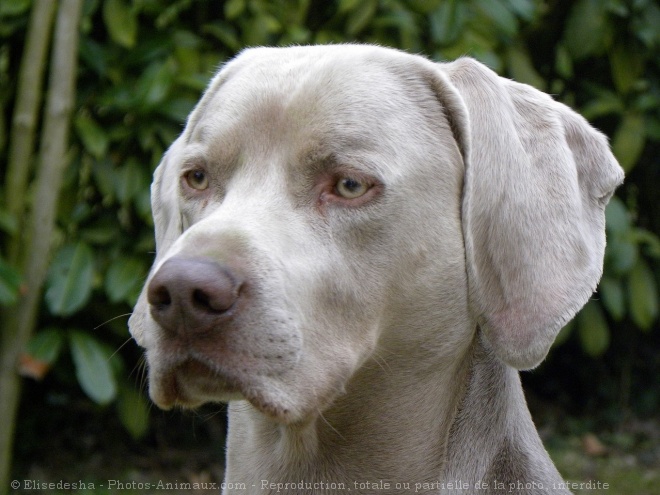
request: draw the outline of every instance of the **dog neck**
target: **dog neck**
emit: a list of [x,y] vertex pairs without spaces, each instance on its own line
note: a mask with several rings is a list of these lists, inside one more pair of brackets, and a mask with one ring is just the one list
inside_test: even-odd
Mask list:
[[407,360],[391,356],[366,363],[349,384],[345,394],[336,400],[332,407],[308,423],[296,425],[284,425],[271,420],[244,401],[232,403],[229,410],[228,452],[225,493],[257,493],[345,493],[347,489],[356,494],[391,493],[476,493],[483,495],[502,489],[526,487],[542,487],[552,494],[561,493],[561,478],[544,450],[525,404],[518,373],[495,359],[476,336],[461,358],[438,365],[437,356],[430,367],[416,366],[413,373]]

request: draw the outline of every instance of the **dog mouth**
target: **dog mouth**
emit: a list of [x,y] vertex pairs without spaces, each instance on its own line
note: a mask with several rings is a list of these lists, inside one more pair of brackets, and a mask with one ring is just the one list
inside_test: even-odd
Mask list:
[[261,318],[259,326],[233,320],[212,332],[201,334],[175,334],[169,333],[156,326],[148,327],[153,333],[148,334],[145,344],[150,398],[160,408],[166,410],[177,408],[193,409],[207,403],[226,403],[234,401],[248,401],[256,410],[279,422],[288,422],[298,407],[298,395],[289,389],[298,382],[299,361],[302,354],[302,338],[291,318],[283,316]]
[[149,393],[152,400],[159,408],[166,410],[175,408],[194,409],[206,403],[226,403],[233,401],[246,400],[259,411],[272,419],[285,423],[289,421],[290,411],[285,407],[279,404],[265,393],[266,387],[259,382],[258,378],[243,374],[226,370],[221,370],[198,359],[189,357],[182,362],[166,370],[149,370]]
[[150,370],[149,383],[150,396],[154,403],[161,409],[168,410],[175,407],[188,408],[195,408],[207,402],[225,402],[242,398],[239,383],[235,380],[228,379],[206,364],[193,358],[189,358],[167,370]]

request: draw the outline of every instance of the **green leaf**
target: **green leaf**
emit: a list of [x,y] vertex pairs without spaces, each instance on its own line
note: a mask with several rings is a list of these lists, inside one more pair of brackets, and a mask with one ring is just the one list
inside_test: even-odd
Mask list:
[[378,0],[367,0],[359,2],[359,6],[354,10],[351,13],[346,23],[346,31],[349,37],[353,37],[365,29],[375,14],[378,4]]
[[123,204],[127,204],[143,190],[147,187],[147,179],[143,170],[142,166],[138,163],[136,158],[132,157],[116,172],[116,195],[119,201]]
[[646,140],[645,123],[643,115],[635,113],[627,113],[623,118],[612,140],[612,149],[620,164],[625,172],[629,172],[636,164],[641,155],[645,145]]
[[623,234],[629,231],[631,227],[631,220],[630,215],[623,202],[618,197],[614,196],[610,200],[605,210],[607,231],[614,234]]
[[225,3],[224,8],[224,15],[227,20],[232,20],[240,16],[244,10],[246,5],[245,0],[230,0]]
[[[185,123],[186,119],[196,104],[196,100],[189,98],[181,97],[183,98],[174,98],[166,101],[158,108],[158,112],[163,115],[176,122]],[[205,86],[207,85],[200,82],[200,85]]]
[[53,315],[66,316],[72,314],[84,306],[91,295],[94,270],[94,255],[88,245],[82,242],[74,244],[69,244],[62,247],[51,264],[46,284],[45,298],[50,311]]
[[405,3],[409,5],[411,9],[422,14],[429,14],[434,11],[438,8],[447,1],[439,0],[406,0]]
[[18,229],[18,222],[17,217],[4,210],[0,209],[0,230],[12,235],[17,233]]
[[228,48],[232,51],[235,52],[239,51],[242,45],[238,38],[235,28],[233,26],[220,22],[215,22],[217,23],[204,25],[202,28],[202,33],[207,33],[215,37]]
[[261,13],[257,15],[241,19],[240,22],[242,33],[241,42],[241,46],[255,46],[259,45],[272,44],[274,38],[272,35],[281,32],[282,25],[273,16]]
[[582,108],[580,113],[586,118],[590,120],[606,115],[613,114],[621,114],[625,111],[626,106],[619,94],[609,91],[603,90],[598,92],[597,98],[596,98],[588,103]]
[[12,0],[10,1],[6,1],[0,2],[0,16],[4,17],[5,16],[16,16],[20,15],[24,13],[30,8],[31,0]]
[[629,275],[628,284],[630,303],[630,311],[632,319],[642,330],[649,330],[656,319],[658,315],[658,289],[653,273],[646,263],[640,258],[635,266]]
[[134,203],[137,211],[140,217],[147,226],[153,227],[153,217],[151,209],[151,198],[150,191],[147,187],[139,193],[135,199]]
[[135,92],[139,97],[140,102],[144,108],[149,109],[155,108],[163,102],[169,93],[171,87],[174,80],[174,75],[171,67],[167,64],[159,62],[154,62],[144,71],[136,84]]
[[656,2],[648,1],[643,11],[634,19],[631,28],[632,33],[650,49],[656,48],[660,42],[660,31],[657,26],[660,26],[660,7]]
[[575,326],[575,319],[568,322],[559,332],[554,341],[551,347],[556,347],[561,345],[568,340]]
[[602,297],[603,304],[614,320],[621,321],[625,315],[626,310],[625,299],[625,295],[622,283],[617,279],[605,276],[600,282],[599,287],[599,293]]
[[113,261],[107,271],[105,281],[105,290],[111,302],[115,303],[123,300],[127,300],[128,296],[135,292],[135,288],[142,284],[146,271],[142,263],[139,259],[132,257],[120,257]]
[[649,256],[655,258],[660,258],[660,238],[652,232],[642,228],[633,228],[630,232],[630,236],[631,242],[644,245],[644,252]]
[[107,73],[109,61],[108,50],[106,50],[105,46],[93,40],[83,36],[80,39],[79,51],[81,59],[84,61],[85,65],[94,70],[99,75],[103,76]]
[[570,55],[565,47],[561,44],[557,46],[556,51],[555,68],[558,74],[563,77],[569,79],[573,77],[573,63]]
[[506,8],[511,10],[520,17],[528,21],[532,21],[540,10],[538,1],[533,0],[505,0]]
[[117,172],[112,163],[109,159],[102,159],[104,160],[95,161],[92,168],[92,173],[95,185],[104,197],[104,201],[108,201],[109,198],[114,198],[116,186],[117,178],[116,179]]
[[572,8],[566,21],[563,41],[566,47],[572,55],[574,59],[578,60],[594,54],[599,53],[604,49],[607,30],[606,7],[604,2],[597,0],[579,0],[573,4]]
[[649,138],[656,141],[660,141],[660,118],[657,118],[650,116],[647,119],[647,134]]
[[354,10],[359,6],[362,0],[339,0],[338,13],[340,14],[344,14]]
[[95,402],[102,405],[109,403],[114,399],[117,393],[117,387],[110,363],[110,355],[98,340],[82,331],[72,331],[69,336],[71,352],[76,372],[76,376],[81,387],[88,396]]
[[65,337],[64,333],[59,328],[50,328],[37,332],[32,338],[28,344],[27,349],[28,354],[34,359],[47,364],[53,364],[59,356]]
[[516,18],[509,8],[500,0],[478,0],[475,2],[478,7],[493,25],[497,27],[497,31],[501,34],[505,34],[512,37],[517,33],[518,27],[518,23]]
[[301,26],[297,26],[286,26],[286,38],[291,41],[287,44],[308,44],[311,36],[311,32],[307,29]]
[[583,350],[589,355],[593,357],[597,357],[603,354],[609,346],[610,340],[610,335],[608,326],[606,320],[600,307],[595,301],[591,300],[587,304],[578,315],[578,332]]
[[[180,74],[176,79],[176,84],[180,84],[180,85],[193,90],[197,94],[202,93],[209,84],[210,79],[208,74]],[[192,110],[192,108],[197,103],[198,99],[188,96],[183,96],[180,98],[172,98],[171,101],[184,101],[189,102],[190,106],[189,109]],[[164,103],[167,104],[169,100]]]
[[149,405],[144,396],[128,385],[124,385],[119,387],[119,393],[117,399],[117,411],[119,419],[124,427],[132,437],[137,440],[143,437],[147,433],[149,426]]
[[545,80],[538,73],[534,67],[526,50],[518,46],[511,45],[506,53],[508,65],[513,79],[519,82],[528,84],[533,86],[540,90],[544,90],[546,86]]
[[129,4],[122,0],[105,0],[103,7],[103,19],[111,38],[118,44],[126,48],[130,48],[134,47],[136,43],[138,26],[136,14],[134,13]]
[[109,142],[109,138],[105,132],[92,118],[85,114],[79,114],[75,119],[74,123],[77,133],[81,140],[86,150],[93,156],[97,158],[101,158],[106,154]]
[[639,50],[630,50],[622,43],[615,43],[610,52],[610,60],[612,76],[615,86],[619,93],[623,94],[627,94],[630,90],[635,82],[642,76],[644,65]]
[[432,13],[429,17],[431,38],[435,42],[441,45],[449,45],[456,41],[463,32],[467,17],[467,9],[464,2],[456,0],[447,0],[442,3],[439,8]]
[[[660,94],[648,93],[643,93],[636,96],[631,106],[640,112],[652,112],[660,107]],[[647,129],[649,126],[649,122],[647,122]]]
[[12,266],[7,263],[4,259],[0,257],[0,305],[7,306],[14,304],[17,300],[22,279],[20,273]]
[[326,30],[321,29],[317,32],[314,37],[314,44],[327,44],[340,43],[344,41],[344,38],[341,34],[334,31]]
[[639,254],[639,249],[636,243],[631,242],[629,239],[623,236],[612,236],[606,245],[605,260],[606,265],[609,271],[616,275],[622,275],[628,273],[633,267],[637,261]]
[[100,245],[106,245],[117,239],[121,234],[120,228],[115,218],[111,219],[105,218],[96,221],[96,222],[85,228],[80,230],[80,238],[91,244]]

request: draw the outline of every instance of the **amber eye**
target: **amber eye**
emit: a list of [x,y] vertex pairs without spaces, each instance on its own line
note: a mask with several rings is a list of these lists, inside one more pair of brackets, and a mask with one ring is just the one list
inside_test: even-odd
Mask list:
[[203,170],[199,169],[195,169],[187,172],[184,176],[187,184],[193,189],[201,191],[207,189],[209,184],[208,178],[206,174]]
[[337,194],[346,199],[354,199],[363,196],[369,189],[369,184],[365,181],[349,177],[342,177],[335,186]]

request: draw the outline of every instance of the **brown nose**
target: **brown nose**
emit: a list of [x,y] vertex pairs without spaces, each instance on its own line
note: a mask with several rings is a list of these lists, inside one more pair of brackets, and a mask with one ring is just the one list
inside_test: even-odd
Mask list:
[[233,307],[239,297],[242,281],[227,267],[209,260],[174,257],[169,259],[162,264],[149,283],[147,295],[152,317],[160,324],[163,329],[171,333],[181,335],[207,332],[215,329],[222,319],[226,319],[228,311]]

